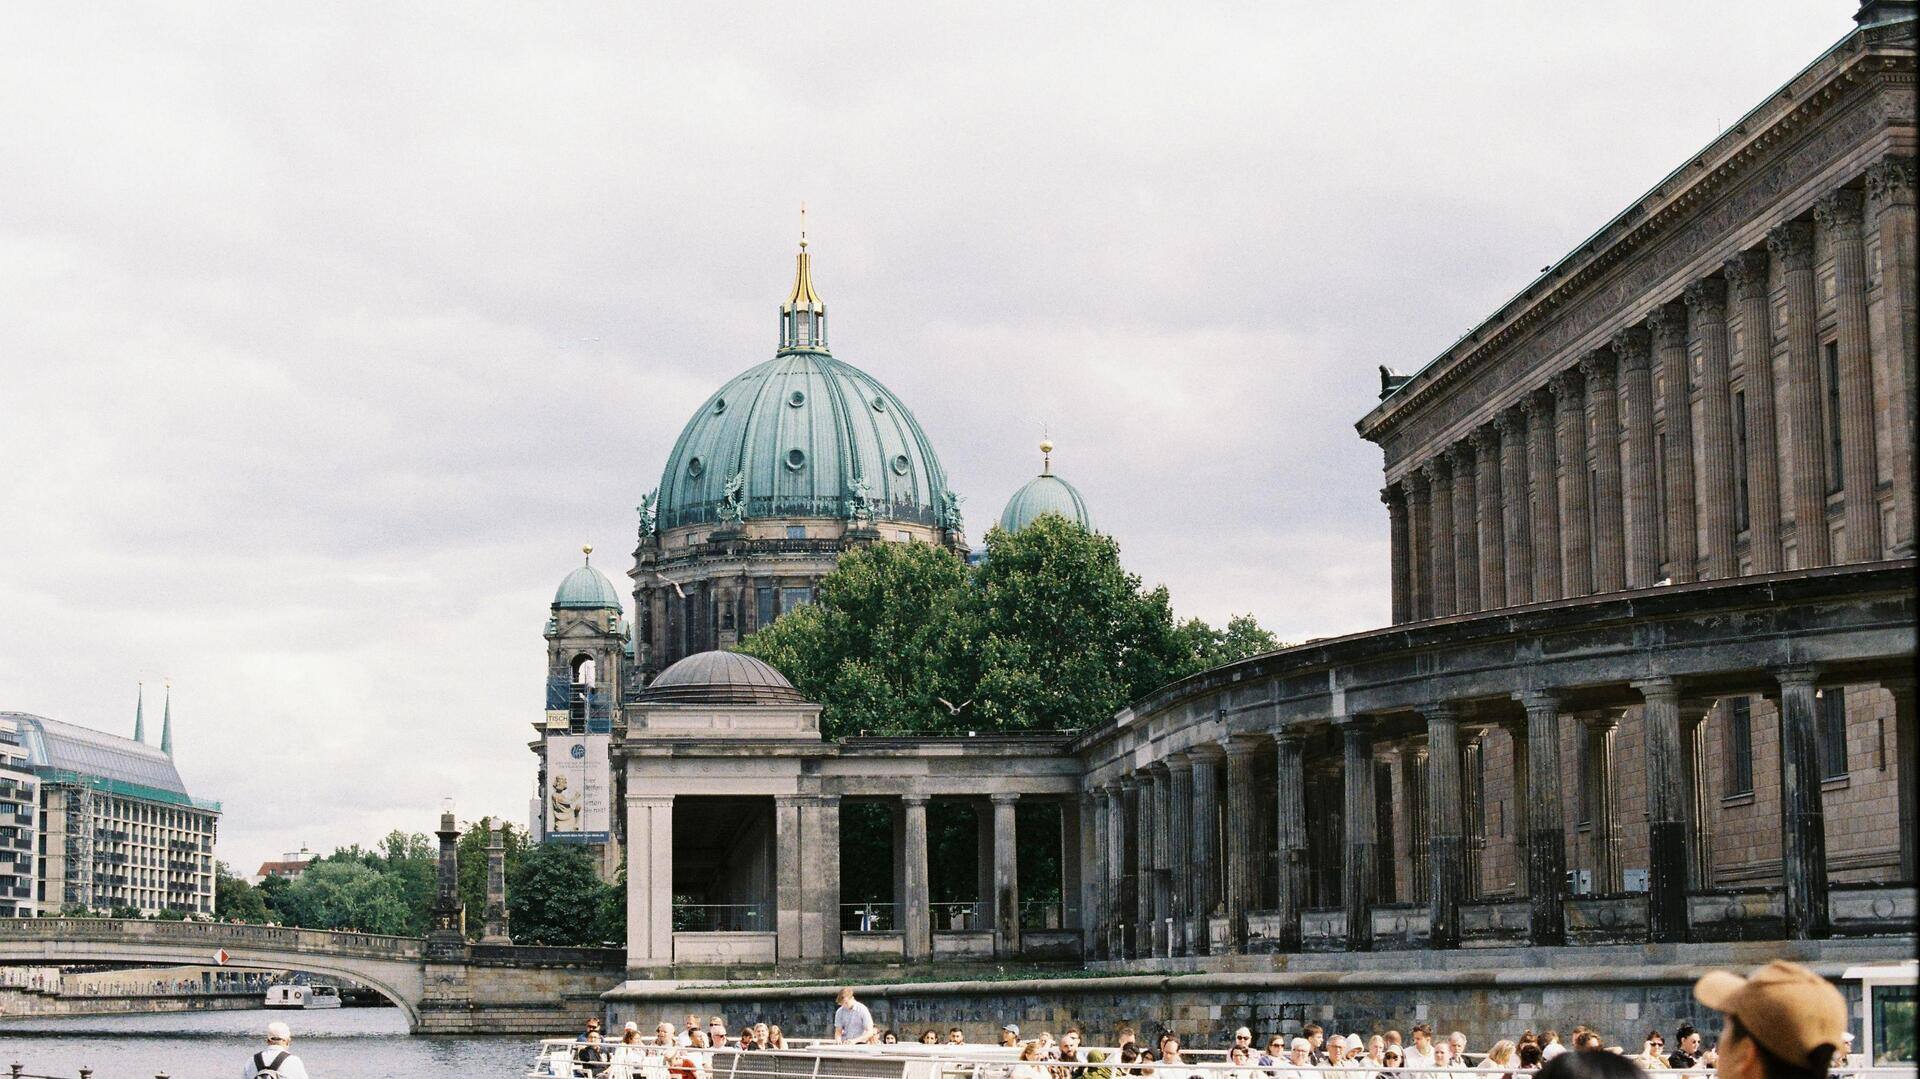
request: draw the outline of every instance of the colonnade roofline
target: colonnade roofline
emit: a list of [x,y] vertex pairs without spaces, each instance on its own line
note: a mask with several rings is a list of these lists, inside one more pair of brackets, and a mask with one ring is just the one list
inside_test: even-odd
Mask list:
[[1753,148],[1773,144],[1854,93],[1870,87],[1889,61],[1911,60],[1898,43],[1912,34],[1911,20],[1854,29],[1746,114],[1567,255],[1560,259],[1489,317],[1399,385],[1354,425],[1362,437],[1379,443],[1386,439],[1399,418],[1507,344],[1516,334],[1563,311],[1568,296],[1584,288],[1622,259],[1631,257],[1636,243],[1707,202],[1709,190],[1723,187],[1765,159]]
[[[1630,682],[1659,677],[1679,678],[1684,696],[1751,689],[1774,667],[1823,664],[1826,678],[1893,675],[1910,663],[1916,646],[1913,557],[1601,594],[1408,623],[1321,640],[1244,659],[1165,686],[1074,741],[1071,748],[1096,768],[1133,755],[1138,765],[1232,735],[1265,734],[1292,724],[1323,724],[1345,715],[1411,715],[1436,702],[1475,703],[1469,722],[1495,722],[1521,711],[1516,695],[1538,690],[1557,694],[1569,709],[1639,699]],[[1114,743],[1130,736],[1136,741],[1123,749]]]

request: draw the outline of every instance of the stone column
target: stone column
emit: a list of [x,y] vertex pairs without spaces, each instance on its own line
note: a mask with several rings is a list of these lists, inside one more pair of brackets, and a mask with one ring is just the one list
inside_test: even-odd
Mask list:
[[1768,257],[1764,249],[1741,253],[1724,263],[1723,270],[1742,325],[1737,354],[1742,368],[1745,420],[1749,554],[1753,574],[1775,573],[1783,566],[1780,536],[1781,510],[1772,353],[1772,326],[1768,278]]
[[1085,802],[1092,830],[1090,841],[1092,856],[1086,879],[1090,898],[1085,919],[1087,941],[1085,954],[1090,957],[1107,958],[1106,947],[1108,928],[1113,920],[1108,890],[1111,876],[1109,865],[1111,843],[1108,820],[1108,799],[1103,789],[1096,788],[1088,792]]
[[1408,473],[1404,480],[1409,519],[1409,563],[1410,613],[1413,621],[1433,617],[1430,493],[1425,472],[1417,468]]
[[458,880],[457,845],[460,835],[450,799],[441,815],[438,831],[437,888],[431,907],[431,921],[426,943],[429,956],[436,958],[458,960],[465,952],[464,907],[461,901]]
[[1651,338],[1645,327],[1633,326],[1615,333],[1611,344],[1620,364],[1620,389],[1624,402],[1627,440],[1623,500],[1627,526],[1627,588],[1651,587],[1660,577],[1655,491],[1653,401],[1650,361]]
[[840,797],[823,795],[804,799],[801,808],[801,835],[804,864],[802,877],[803,909],[801,915],[801,941],[807,957],[833,961],[839,959],[841,948],[840,906]]
[[1687,312],[1683,303],[1670,303],[1655,309],[1648,323],[1661,366],[1662,405],[1666,422],[1666,450],[1663,461],[1666,502],[1668,573],[1675,584],[1693,581],[1698,560],[1690,386],[1690,363],[1687,350]]
[[1868,281],[1862,225],[1864,202],[1862,192],[1842,189],[1825,195],[1815,206],[1816,220],[1826,234],[1834,266],[1836,307],[1838,386],[1847,562],[1877,561],[1882,557],[1881,524],[1876,488],[1878,476],[1868,306]]
[[1192,913],[1193,879],[1191,852],[1192,831],[1191,818],[1193,795],[1193,761],[1184,754],[1177,754],[1167,759],[1168,793],[1168,818],[1167,843],[1169,854],[1172,928],[1170,932],[1169,950],[1172,955],[1193,955],[1188,929]]
[[[672,857],[672,797],[643,797],[630,794],[626,800],[627,824],[627,942],[626,963],[629,971],[668,967],[673,964],[672,915],[673,866]],[[797,894],[797,879],[788,892],[787,874],[790,866],[797,875],[797,859],[788,861],[783,843],[776,866],[782,906],[787,895]]]
[[1529,489],[1529,517],[1533,526],[1533,557],[1534,573],[1532,596],[1534,603],[1563,598],[1559,507],[1552,394],[1541,388],[1521,402],[1527,423]]
[[1701,453],[1700,488],[1702,521],[1706,538],[1706,577],[1720,581],[1738,575],[1735,520],[1735,484],[1726,300],[1727,288],[1724,279],[1711,278],[1690,284],[1683,292],[1690,323],[1701,352]]
[[931,956],[930,880],[928,848],[927,799],[917,794],[902,797],[903,843],[901,854],[904,863],[901,907],[898,911],[898,926],[902,932],[904,958],[910,962],[924,961]]
[[1130,876],[1127,871],[1127,857],[1131,842],[1128,836],[1131,824],[1127,811],[1127,799],[1124,787],[1120,782],[1103,788],[1107,803],[1107,822],[1109,837],[1106,899],[1108,923],[1106,928],[1107,954],[1111,960],[1127,957],[1126,927],[1132,917],[1131,893],[1129,889]]
[[[1501,726],[1509,741],[1512,791],[1510,799],[1509,829],[1512,839],[1515,892],[1522,896],[1530,894],[1529,866],[1530,860],[1530,749],[1527,719],[1504,721]],[[1553,720],[1557,726],[1557,713]]]
[[1446,455],[1443,451],[1422,465],[1428,482],[1431,537],[1433,616],[1444,617],[1457,612],[1456,599],[1454,530],[1452,510],[1452,477]]
[[1625,587],[1625,542],[1627,529],[1622,490],[1620,421],[1616,383],[1617,361],[1609,348],[1589,352],[1580,363],[1593,416],[1594,504],[1592,508],[1593,590],[1596,594],[1619,591]]
[[1156,847],[1154,813],[1155,795],[1154,778],[1149,770],[1135,773],[1133,800],[1136,851],[1134,887],[1135,903],[1132,914],[1135,927],[1133,954],[1136,958],[1153,956],[1154,924],[1154,852]]
[[1017,794],[995,793],[989,796],[992,807],[993,839],[993,915],[995,956],[1001,958],[1016,958],[1020,954],[1021,924],[1016,851],[1016,809],[1019,799]]
[[1459,905],[1465,890],[1466,863],[1462,803],[1462,782],[1458,708],[1443,702],[1423,709],[1428,735],[1428,800],[1430,946],[1438,949],[1459,946]]
[[1368,717],[1346,716],[1335,720],[1335,726],[1342,732],[1344,759],[1344,821],[1345,835],[1342,892],[1347,924],[1347,946],[1349,951],[1368,951],[1372,949],[1371,904],[1376,881],[1374,780],[1372,754],[1374,722]]
[[1826,519],[1827,464],[1822,404],[1818,335],[1818,309],[1813,268],[1813,225],[1808,221],[1793,221],[1777,227],[1766,235],[1770,255],[1782,265],[1787,319],[1788,368],[1786,389],[1789,417],[1792,486],[1791,501],[1799,569],[1830,565],[1831,551]]
[[1810,667],[1781,669],[1775,673],[1780,686],[1781,800],[1786,923],[1789,939],[1817,939],[1829,936],[1828,890],[1821,782],[1817,749],[1816,670]]
[[1688,886],[1691,891],[1711,887],[1713,878],[1712,861],[1712,824],[1715,808],[1708,803],[1709,788],[1703,779],[1707,765],[1703,727],[1714,702],[1682,700],[1679,711],[1686,821],[1691,859],[1688,868]]
[[1622,886],[1619,862],[1619,841],[1614,818],[1614,773],[1613,750],[1619,717],[1616,711],[1609,709],[1583,719],[1586,745],[1584,788],[1590,800],[1587,807],[1594,861],[1594,888],[1597,893],[1617,893]]
[[1297,952],[1301,944],[1300,921],[1309,886],[1308,849],[1304,792],[1304,737],[1296,730],[1282,730],[1274,733],[1277,752],[1276,802],[1277,806],[1276,849],[1278,861],[1276,907],[1279,923],[1277,949],[1283,952]]
[[1192,863],[1192,903],[1196,924],[1190,933],[1194,954],[1203,955],[1211,951],[1209,921],[1220,901],[1219,870],[1219,815],[1218,764],[1223,755],[1217,745],[1203,744],[1188,751],[1193,765],[1192,781],[1193,803],[1190,819]]
[[1555,398],[1557,477],[1557,488],[1560,511],[1562,592],[1567,598],[1592,594],[1591,531],[1587,458],[1587,424],[1580,377],[1573,369],[1554,374],[1548,384]]
[[1534,569],[1528,498],[1526,438],[1526,414],[1518,408],[1510,408],[1499,414],[1495,421],[1500,433],[1500,453],[1503,527],[1506,571],[1505,601],[1512,606],[1533,602]]
[[1500,444],[1494,424],[1485,424],[1475,429],[1471,437],[1476,464],[1476,491],[1478,502],[1476,517],[1479,593],[1479,609],[1492,610],[1507,606],[1504,549],[1504,519],[1501,507],[1502,502]]
[[499,822],[489,819],[487,857],[486,897],[484,931],[480,944],[510,944],[506,890],[505,853],[503,830]]
[[1634,682],[1643,697],[1643,720],[1646,733],[1647,807],[1649,858],[1648,880],[1650,936],[1657,943],[1684,942],[1688,937],[1687,906],[1688,879],[1692,853],[1685,819],[1688,799],[1681,733],[1679,687],[1673,679],[1665,677]]
[[1915,444],[1916,352],[1920,352],[1920,316],[1916,312],[1916,253],[1915,158],[1890,156],[1870,167],[1866,174],[1867,199],[1877,237],[1880,298],[1875,318],[1871,319],[1872,353],[1883,358],[1899,357],[1892,382],[1897,392],[1889,396],[1889,425],[1892,433],[1895,522],[1889,548],[1896,557],[1914,553],[1914,482],[1912,449]]
[[1404,486],[1397,483],[1388,486],[1381,491],[1381,498],[1389,511],[1391,563],[1391,620],[1395,625],[1412,620],[1412,580],[1410,574],[1409,522]]
[[1062,905],[1060,915],[1062,929],[1081,929],[1091,917],[1086,891],[1090,878],[1085,865],[1085,834],[1090,825],[1090,813],[1083,811],[1082,798],[1069,797],[1058,800],[1061,815],[1060,834],[1060,852]]
[[1550,692],[1531,691],[1515,695],[1526,710],[1527,891],[1530,902],[1530,939],[1534,945],[1555,946],[1565,943],[1564,903],[1566,867],[1565,828],[1561,792],[1559,699]]
[[1153,780],[1153,850],[1154,856],[1153,889],[1153,916],[1155,939],[1154,954],[1171,956],[1172,934],[1169,926],[1172,915],[1172,870],[1170,834],[1171,814],[1171,774],[1166,762],[1160,761],[1150,767]]
[[1257,881],[1253,837],[1256,809],[1252,767],[1254,746],[1246,738],[1226,738],[1222,743],[1227,763],[1227,853],[1224,876],[1230,951],[1243,954],[1246,946],[1246,916]]
[[1916,880],[1916,823],[1920,818],[1916,811],[1916,788],[1920,788],[1920,771],[1916,771],[1916,763],[1920,758],[1916,750],[1915,678],[1909,676],[1883,679],[1880,684],[1893,696],[1895,719],[1895,785],[1898,791],[1899,879],[1909,881]]
[[1476,489],[1476,470],[1471,443],[1464,441],[1453,444],[1448,451],[1452,480],[1452,500],[1451,517],[1455,540],[1453,561],[1456,580],[1455,612],[1470,613],[1479,610],[1479,545],[1477,523],[1478,503]]

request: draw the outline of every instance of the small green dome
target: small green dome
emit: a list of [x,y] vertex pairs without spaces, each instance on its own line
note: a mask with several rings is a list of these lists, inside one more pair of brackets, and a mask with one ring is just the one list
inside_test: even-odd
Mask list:
[[[606,576],[587,562],[571,571],[558,588],[552,606],[556,609],[603,609],[624,610],[620,594]],[[591,548],[584,549],[590,554]]]
[[1070,483],[1054,475],[1041,475],[1028,482],[1009,501],[999,519],[999,526],[1006,532],[1017,532],[1044,514],[1053,513],[1078,524],[1089,532],[1093,530],[1092,520],[1083,497]]

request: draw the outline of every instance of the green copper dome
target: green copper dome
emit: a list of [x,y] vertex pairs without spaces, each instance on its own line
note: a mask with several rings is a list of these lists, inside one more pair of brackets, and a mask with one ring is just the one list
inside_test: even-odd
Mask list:
[[1027,483],[1008,502],[999,519],[999,528],[1010,533],[1019,531],[1044,514],[1052,513],[1078,524],[1089,532],[1093,531],[1092,520],[1084,498],[1073,485],[1051,473],[1050,464],[1051,442],[1042,442],[1042,449],[1045,456],[1042,474]]
[[937,528],[958,527],[958,516],[942,465],[910,410],[878,381],[825,350],[825,309],[812,289],[807,255],[803,250],[793,297],[782,308],[781,349],[775,357],[733,378],[703,404],[685,426],[666,463],[658,490],[657,527],[662,530],[701,523],[728,524],[739,520],[820,517],[912,523]]
[[[570,572],[557,590],[552,607],[558,609],[623,609],[621,598],[614,585],[597,569],[586,563]],[[591,547],[583,549],[590,555]]]

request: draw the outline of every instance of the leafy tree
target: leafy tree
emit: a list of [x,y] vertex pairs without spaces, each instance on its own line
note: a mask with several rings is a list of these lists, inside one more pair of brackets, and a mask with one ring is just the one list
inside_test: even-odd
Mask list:
[[269,920],[267,905],[260,889],[242,879],[235,877],[226,863],[216,862],[215,913],[218,918],[258,924]]
[[[489,833],[488,820],[484,819],[469,824],[457,843],[459,893],[466,912],[467,935],[476,940],[484,933],[485,923]],[[507,875],[510,881],[527,845],[526,837],[509,823],[503,823],[502,827]]]
[[516,944],[597,945],[603,941],[605,892],[611,887],[597,879],[592,852],[581,845],[547,843],[526,847],[508,879],[510,932]]
[[275,903],[286,924],[310,928],[415,936],[425,933],[426,908],[410,906],[407,886],[400,874],[382,872],[360,861],[326,859],[311,866],[289,885]]
[[1177,630],[1186,658],[1187,673],[1193,673],[1280,648],[1281,644],[1270,632],[1259,626],[1250,614],[1232,616],[1224,629],[1216,629],[1197,618],[1181,623]]

